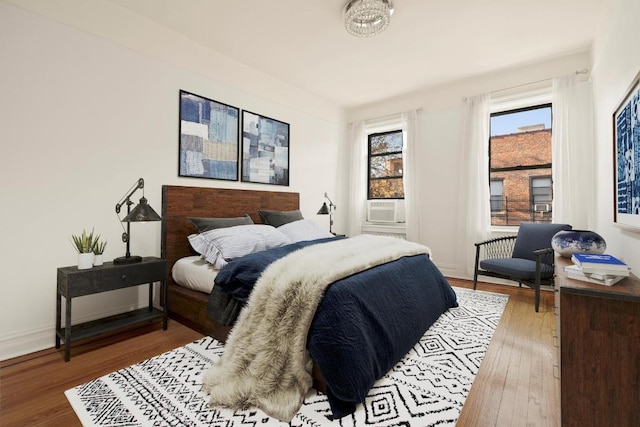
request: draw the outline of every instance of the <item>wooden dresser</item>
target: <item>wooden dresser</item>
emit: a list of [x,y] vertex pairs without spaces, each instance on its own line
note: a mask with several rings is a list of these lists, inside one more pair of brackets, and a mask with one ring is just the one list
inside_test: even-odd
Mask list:
[[556,310],[557,320],[556,329],[560,344],[561,414],[562,426],[640,426],[640,280],[633,275],[612,286],[605,286],[567,278],[563,267],[572,263],[569,259],[556,257]]

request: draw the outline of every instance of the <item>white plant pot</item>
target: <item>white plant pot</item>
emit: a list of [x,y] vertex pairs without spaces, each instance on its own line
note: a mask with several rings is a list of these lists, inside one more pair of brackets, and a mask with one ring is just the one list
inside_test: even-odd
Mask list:
[[92,268],[94,259],[94,255],[91,251],[91,253],[79,253],[78,256],[78,268],[79,270]]
[[93,262],[93,266],[99,266],[103,265],[103,254],[95,254],[94,257]]

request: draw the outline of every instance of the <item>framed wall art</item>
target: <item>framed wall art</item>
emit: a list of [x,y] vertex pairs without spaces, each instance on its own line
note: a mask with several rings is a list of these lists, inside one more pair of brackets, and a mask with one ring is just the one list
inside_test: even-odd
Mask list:
[[239,109],[235,107],[184,91],[180,89],[180,97],[179,156],[179,176],[238,181],[239,134]]
[[289,124],[281,121],[243,110],[242,115],[242,172],[241,181],[246,182],[271,184],[289,186]]
[[629,89],[613,114],[614,146],[614,223],[623,227],[631,228],[640,233],[640,72],[634,79]]

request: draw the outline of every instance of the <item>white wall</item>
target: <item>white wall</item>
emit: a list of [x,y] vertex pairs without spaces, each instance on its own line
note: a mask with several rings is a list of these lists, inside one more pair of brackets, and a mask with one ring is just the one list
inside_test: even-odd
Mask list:
[[[99,4],[104,9],[94,10],[77,1],[56,2],[59,22],[0,1],[0,55],[3,64],[0,73],[0,125],[3,151],[0,161],[0,197],[2,208],[0,257],[3,267],[2,294],[0,313],[0,360],[54,346],[56,267],[77,264],[77,256],[71,245],[69,236],[93,227],[108,240],[105,260],[124,255],[125,247],[120,238],[122,231],[113,207],[139,177],[145,178],[145,194],[151,206],[161,212],[161,185],[168,184],[300,192],[302,214],[328,227],[328,218],[315,216],[326,192],[337,193],[337,167],[344,142],[343,111],[261,73],[249,69],[141,20],[112,5]],[[290,187],[178,177],[178,89],[182,89],[290,123]],[[73,323],[130,309],[144,303],[144,290],[127,289],[74,299]],[[141,255],[160,255],[160,223],[132,224],[131,253]],[[47,7],[51,2],[32,1],[23,3],[36,7]],[[93,23],[91,34],[82,27]],[[122,45],[129,35],[130,45]]]
[[[510,69],[424,90],[346,112],[349,121],[363,120],[420,108],[417,125],[420,137],[417,152],[428,174],[428,179],[421,186],[421,199],[427,200],[431,208],[424,212],[419,241],[432,249],[434,262],[445,275],[452,277],[469,278],[468,266],[474,260],[466,260],[466,251],[461,251],[459,246],[465,232],[460,226],[460,195],[466,192],[464,174],[458,167],[462,153],[463,139],[464,97],[501,90],[575,72],[592,66],[590,52],[578,52],[517,68]],[[463,211],[462,215],[473,214]]]
[[417,119],[421,138],[420,155],[431,177],[427,186],[423,186],[423,196],[432,202],[433,208],[424,214],[422,241],[432,248],[436,264],[448,276],[470,278],[465,270],[465,261],[456,247],[460,239],[457,218],[459,193],[466,191],[460,180],[461,172],[455,168],[462,147],[463,97],[509,88],[571,73],[588,67],[594,90],[594,100],[597,182],[593,206],[585,206],[597,220],[590,227],[607,240],[608,252],[620,257],[631,266],[636,273],[640,272],[640,231],[631,231],[613,225],[613,143],[612,114],[634,78],[640,70],[640,57],[637,52],[640,29],[637,20],[640,15],[640,3],[636,0],[618,0],[607,3],[592,52],[578,52],[517,68],[502,71],[419,91],[349,111],[346,116],[349,121],[363,120],[423,107]]
[[640,15],[640,3],[636,0],[620,0],[612,6],[611,13],[612,17],[607,26],[603,28],[594,48],[594,64],[592,76],[594,87],[595,111],[595,121],[597,184],[595,191],[596,207],[596,229],[607,241],[607,251],[618,256],[631,266],[636,275],[640,276],[640,230],[631,231],[613,225],[613,187],[614,183],[613,166],[613,123],[612,116],[619,103],[625,95],[632,81],[640,71],[640,56],[637,51],[640,38],[640,26],[638,22]]

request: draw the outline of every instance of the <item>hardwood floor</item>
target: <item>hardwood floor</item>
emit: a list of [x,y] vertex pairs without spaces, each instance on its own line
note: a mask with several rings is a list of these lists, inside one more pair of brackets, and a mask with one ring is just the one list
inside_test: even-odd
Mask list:
[[[509,294],[510,298],[458,420],[457,426],[560,426],[560,382],[553,368],[556,363],[557,349],[554,345],[555,320],[554,313],[554,292],[541,292],[539,312],[535,313],[533,289],[487,284],[479,284],[478,289],[494,292]],[[449,279],[453,286],[472,287],[470,282]]]
[[127,332],[128,339],[122,340],[122,336],[114,336],[82,346],[73,346],[71,350],[71,361],[64,363],[64,350],[51,349],[1,362],[0,367],[0,426],[81,426],[80,422],[64,395],[64,391],[82,383],[186,344],[203,336],[177,322],[169,321],[168,329],[164,332],[159,323]]
[[[477,287],[481,290],[510,294],[510,299],[465,404],[457,426],[559,426],[559,380],[554,377],[553,367],[556,349],[553,344],[554,317],[552,292],[542,292],[539,314],[534,312],[534,292],[527,288],[482,284]],[[198,339],[202,335],[176,322],[170,321],[168,330],[162,331],[158,324],[127,332],[123,340],[123,334],[72,348],[71,361],[65,364],[62,351],[51,349],[9,360],[0,363],[0,426],[79,426],[80,423],[63,393],[69,388]],[[453,286],[472,288],[469,281],[449,279]]]

